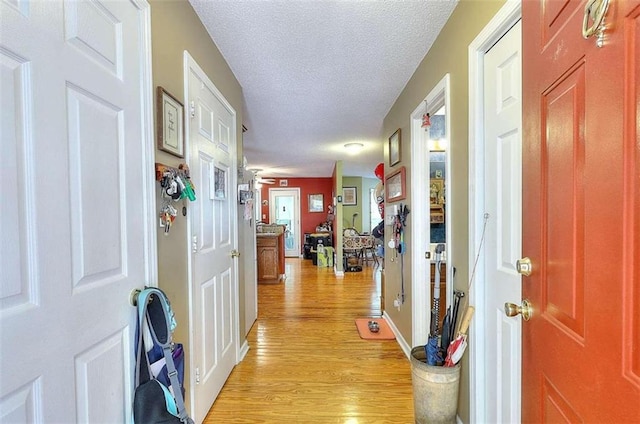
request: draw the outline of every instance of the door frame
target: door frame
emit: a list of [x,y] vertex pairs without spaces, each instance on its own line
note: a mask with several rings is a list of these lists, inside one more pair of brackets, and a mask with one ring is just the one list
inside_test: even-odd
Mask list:
[[[483,79],[484,55],[521,17],[521,0],[508,0],[469,46],[468,52],[469,62],[469,209],[469,253],[469,270],[473,270],[482,235],[484,220],[485,193],[481,189],[484,185],[484,143],[483,104],[484,100]],[[470,343],[470,416],[471,422],[485,422],[487,397],[483,387],[486,371],[484,366],[486,362],[485,349],[486,344],[482,337],[474,337],[473,343]],[[480,330],[486,326],[485,284],[483,280],[485,271],[482,261],[478,261],[475,272],[474,290],[469,294],[470,304],[476,305],[476,312],[469,331],[474,335],[480,334]]]
[[143,120],[144,141],[147,151],[144,165],[148,171],[144,178],[144,185],[142,195],[147,207],[146,215],[150,218],[145,226],[146,284],[152,287],[158,287],[158,259],[157,228],[156,191],[155,165],[156,147],[154,136],[154,89],[152,73],[151,21],[151,6],[147,0],[130,0],[140,9],[142,16],[142,25],[144,29],[144,37],[141,48],[145,58],[141,61],[144,68],[142,85],[144,90],[142,94],[144,109],[142,113]]
[[[188,165],[191,161],[190,152],[190,121],[189,76],[192,69],[197,73],[206,76],[211,84],[210,89],[219,101],[231,112],[232,116],[234,143],[236,143],[235,156],[231,160],[237,164],[237,145],[238,141],[237,130],[237,113],[217,87],[186,49],[184,50],[183,59],[183,73],[185,116],[185,135],[184,139],[185,161]],[[186,221],[187,230],[186,234],[187,280],[189,320],[189,351],[193,352],[196,346],[192,331],[195,320],[200,318],[193,316],[194,306],[193,273],[192,252],[191,254],[192,227],[191,214],[187,214]],[[238,261],[232,259],[234,274],[232,284],[233,310],[233,337],[236,341],[235,364],[239,363],[244,355],[242,339],[240,335],[239,318],[240,303],[239,296]],[[232,207],[231,218],[237,220],[231,225],[236,229],[231,236],[233,245],[232,249],[238,250],[237,202],[233,201],[237,188],[237,172],[231,172],[229,178],[229,192]],[[190,388],[187,392],[189,397],[185,401],[185,405],[189,405],[189,411],[195,411],[195,391],[196,379],[194,375],[196,366],[193,362],[194,355],[189,355],[188,361],[190,377]]]
[[[412,249],[412,346],[426,345],[429,333],[431,313],[430,260],[425,258],[425,253],[430,251],[430,203],[416,200],[425,198],[424,193],[428,193],[430,176],[430,157],[426,132],[422,127],[422,115],[428,111],[430,104],[443,102],[446,110],[445,119],[446,137],[450,138],[451,124],[450,74],[446,73],[410,115],[411,141],[411,167],[412,171],[411,182],[411,198],[415,200],[412,207],[412,213],[414,217],[411,235],[412,243],[416,248]],[[445,223],[447,237],[446,250],[447,264],[453,263],[453,251],[451,247],[451,224],[452,196],[447,195],[447,207],[445,213]],[[451,188],[451,152],[449,148],[447,155],[445,173],[446,186]],[[450,273],[451,267],[447,265],[447,299],[452,299],[453,289],[453,279]]]
[[295,192],[295,198],[294,200],[296,212],[296,218],[294,224],[294,231],[296,243],[297,253],[296,257],[302,257],[301,246],[302,246],[301,241],[301,210],[300,206],[301,200],[301,192],[299,187],[277,187],[268,189],[269,199],[269,213],[270,221],[274,224],[276,219],[274,198],[278,192]]

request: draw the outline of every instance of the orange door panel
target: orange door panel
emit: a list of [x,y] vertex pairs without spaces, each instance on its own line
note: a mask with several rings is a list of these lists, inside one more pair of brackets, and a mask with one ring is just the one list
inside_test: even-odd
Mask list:
[[532,258],[533,274],[523,278],[523,297],[532,301],[534,313],[530,321],[523,321],[522,422],[640,422],[640,199],[640,110],[640,89],[640,0],[611,0],[605,19],[603,46],[598,48],[594,36],[584,40],[582,33],[585,1],[523,1],[523,255]]

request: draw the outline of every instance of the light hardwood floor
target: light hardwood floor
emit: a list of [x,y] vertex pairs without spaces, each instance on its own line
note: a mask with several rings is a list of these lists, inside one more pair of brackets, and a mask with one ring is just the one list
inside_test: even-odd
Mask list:
[[208,424],[219,423],[410,423],[414,422],[410,363],[395,340],[385,341],[368,341],[360,338],[355,325],[355,317],[380,317],[380,267],[365,266],[363,272],[345,273],[345,277],[336,279],[331,268],[317,268],[308,260],[286,258],[287,282],[270,285],[259,284],[258,319],[248,336],[250,349],[244,360],[236,366],[204,422]]

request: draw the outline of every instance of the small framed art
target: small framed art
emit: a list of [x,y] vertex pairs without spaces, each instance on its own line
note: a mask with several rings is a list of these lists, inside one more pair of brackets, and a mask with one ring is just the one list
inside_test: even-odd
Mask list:
[[386,201],[391,202],[398,201],[406,198],[406,189],[405,185],[406,171],[404,165],[397,170],[386,177],[385,183],[386,195]]
[[172,95],[158,85],[157,92],[157,140],[159,149],[181,158],[184,158],[184,109],[183,104]]
[[357,187],[343,187],[343,205],[348,206],[353,206],[357,205]]
[[323,212],[324,208],[323,201],[323,194],[309,194],[309,212]]
[[397,164],[401,161],[401,128],[395,131],[389,139],[389,163],[391,167]]

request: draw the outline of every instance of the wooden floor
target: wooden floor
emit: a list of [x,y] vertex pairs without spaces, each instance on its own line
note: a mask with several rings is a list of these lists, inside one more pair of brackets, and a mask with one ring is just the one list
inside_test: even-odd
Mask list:
[[354,320],[359,317],[380,317],[380,267],[365,266],[363,272],[348,273],[342,278],[335,278],[332,268],[315,268],[310,260],[288,258],[286,264],[287,282],[271,285],[260,284],[258,289],[259,305],[258,319],[248,337],[250,349],[244,360],[235,368],[204,422],[209,423],[406,423],[414,423],[410,363],[395,340],[379,341],[364,340],[359,337]]

